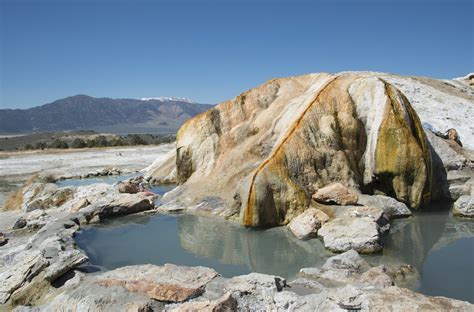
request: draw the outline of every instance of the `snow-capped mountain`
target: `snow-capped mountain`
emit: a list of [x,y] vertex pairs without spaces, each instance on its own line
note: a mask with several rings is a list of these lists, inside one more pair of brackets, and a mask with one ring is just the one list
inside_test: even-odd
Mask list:
[[184,97],[169,97],[163,96],[165,97],[148,97],[140,98],[141,101],[149,101],[154,100],[164,102],[181,102],[192,103],[196,103],[196,102],[188,98]]

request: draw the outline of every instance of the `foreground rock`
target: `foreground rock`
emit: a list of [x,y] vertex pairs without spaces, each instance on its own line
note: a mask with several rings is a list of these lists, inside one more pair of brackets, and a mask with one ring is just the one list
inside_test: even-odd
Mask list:
[[318,202],[325,204],[350,205],[356,204],[358,199],[358,195],[357,194],[340,183],[334,183],[319,189],[318,188],[317,192],[311,197]]
[[295,218],[289,223],[288,227],[293,234],[300,239],[306,239],[313,238],[317,236],[317,231],[321,228],[322,224],[328,221],[329,217],[325,213],[318,209],[310,208]]
[[[60,219],[48,219],[44,225],[24,244],[13,246],[8,249],[3,249],[0,255],[0,305],[5,304],[13,305],[34,303],[52,288],[52,284],[66,273],[88,260],[87,256],[80,251],[76,249],[73,237],[74,233],[79,229],[79,225],[108,218],[149,210],[154,208],[152,197],[148,197],[140,194],[120,194],[112,200],[106,199],[102,202],[97,202],[75,213]],[[44,212],[40,210],[29,213],[42,217]],[[28,219],[23,219],[26,223],[25,228],[29,223]]]
[[[303,268],[300,273],[301,277],[289,283],[282,277],[255,273],[227,278],[220,277],[214,270],[201,267],[186,267],[171,265],[158,266],[152,265],[131,266],[93,275],[76,275],[58,289],[58,294],[41,306],[35,307],[20,306],[16,311],[54,311],[58,310],[75,311],[83,309],[90,311],[159,311],[163,310],[170,311],[345,311],[350,310],[373,311],[385,310],[389,311],[408,310],[418,311],[427,309],[435,311],[440,310],[471,311],[474,306],[469,303],[442,297],[428,297],[396,286],[398,268],[372,267],[355,252],[351,251],[329,258],[322,268]],[[405,271],[404,277],[407,278],[415,272]]]
[[337,218],[326,223],[319,229],[318,233],[323,239],[325,247],[335,252],[343,252],[352,249],[354,249],[362,253],[371,253],[376,252],[382,249],[378,224],[370,217],[358,217],[354,218],[350,217],[344,218]]
[[204,286],[210,281],[218,275],[214,270],[203,267],[181,267],[170,264],[166,264],[160,267],[152,265],[130,266],[121,268],[105,273],[98,278],[96,283],[102,286],[108,287],[119,286],[124,288],[131,292],[137,292],[143,294],[152,299],[169,302],[180,302],[201,295],[204,291]]

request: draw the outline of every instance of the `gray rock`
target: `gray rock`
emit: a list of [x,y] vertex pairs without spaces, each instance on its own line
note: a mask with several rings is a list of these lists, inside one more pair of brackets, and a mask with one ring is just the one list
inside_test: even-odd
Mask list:
[[43,269],[49,265],[48,261],[42,257],[41,251],[37,250],[29,251],[25,251],[18,255],[17,262],[13,265],[7,267],[3,267],[0,273],[0,304],[5,304],[12,294],[38,275]]
[[471,191],[471,187],[470,184],[466,184],[468,183],[464,184],[455,184],[449,185],[449,191],[451,200],[456,201],[462,196],[465,195],[469,195]]
[[6,245],[8,243],[8,239],[5,235],[5,234],[0,232],[0,246]]
[[326,223],[319,230],[317,234],[323,238],[325,247],[335,252],[343,252],[352,249],[354,249],[362,253],[371,253],[376,252],[382,249],[380,238],[379,227],[373,218],[367,217],[353,218],[347,217],[349,218],[337,218]]
[[352,208],[346,210],[344,214],[345,217],[367,217],[371,218],[378,224],[380,232],[384,232],[388,231],[390,227],[389,218],[387,214],[381,208],[366,206],[352,206]]
[[154,209],[153,197],[147,196],[140,194],[117,194],[112,197],[107,198],[89,206],[90,207],[83,209],[92,212],[92,216],[97,216],[101,219],[104,219],[117,216],[126,215],[144,211]]
[[329,217],[322,211],[318,209],[313,208],[309,208],[299,215],[293,219],[288,225],[289,230],[297,237],[300,239],[307,239],[312,238],[317,236],[317,232],[321,225],[329,220]]
[[357,251],[352,249],[338,255],[328,258],[322,268],[325,269],[348,269],[357,272],[361,272],[366,270],[370,268],[370,265],[361,257]]
[[393,198],[387,196],[381,195],[370,195],[360,194],[358,200],[358,204],[376,207],[381,209],[387,214],[390,219],[395,218],[406,217],[411,216],[411,211],[404,203],[400,202]]
[[469,161],[467,157],[461,153],[452,148],[448,142],[448,141],[441,138],[429,131],[425,131],[428,139],[434,151],[441,161],[444,167],[447,171],[452,170],[456,170],[461,169],[466,167]]
[[320,281],[325,285],[329,287],[338,286],[353,282],[364,272],[370,269],[370,265],[363,259],[360,256],[355,250],[350,250],[341,254],[329,258],[323,266],[322,268],[302,268],[299,273],[300,276]]
[[24,228],[27,224],[27,220],[25,218],[21,217],[19,217],[15,222],[12,228],[14,230]]
[[453,206],[453,213],[454,215],[458,215],[464,217],[468,217],[473,218],[474,216],[474,197],[471,195],[461,195],[458,200],[456,200]]
[[213,300],[203,299],[192,300],[186,303],[169,305],[166,307],[166,311],[173,312],[203,311],[235,311],[237,308],[237,301],[230,293],[226,293],[221,297],[217,299]]

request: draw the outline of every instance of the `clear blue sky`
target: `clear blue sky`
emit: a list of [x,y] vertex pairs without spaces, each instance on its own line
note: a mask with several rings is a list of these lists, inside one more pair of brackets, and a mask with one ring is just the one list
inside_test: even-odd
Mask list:
[[299,0],[275,1],[266,0],[244,1],[144,1],[136,0],[122,1],[104,0],[90,1],[68,0],[0,0],[0,108],[24,108],[47,103],[59,98],[77,94],[86,94],[99,97],[130,98],[161,96],[185,96],[204,103],[216,103],[230,98],[271,78],[322,71],[333,72],[348,70],[370,70],[445,78],[460,76],[474,70],[474,8],[472,0],[453,0],[303,1]]

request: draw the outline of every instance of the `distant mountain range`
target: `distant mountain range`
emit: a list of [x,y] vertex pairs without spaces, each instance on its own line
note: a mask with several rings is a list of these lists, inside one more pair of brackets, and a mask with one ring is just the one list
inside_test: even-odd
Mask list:
[[192,117],[211,108],[212,105],[194,103],[190,100],[185,98],[162,97],[156,98],[130,99],[97,98],[85,95],[77,95],[62,99],[40,106],[27,109],[0,109],[0,133],[25,133],[49,131],[82,130],[94,130],[98,132],[119,133],[175,133],[182,123]]

